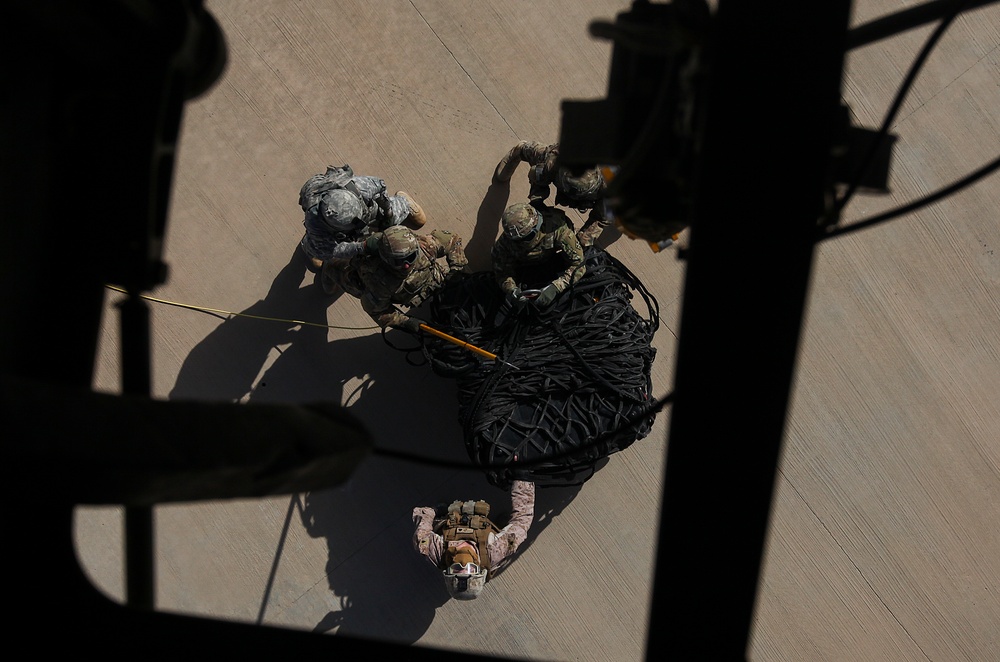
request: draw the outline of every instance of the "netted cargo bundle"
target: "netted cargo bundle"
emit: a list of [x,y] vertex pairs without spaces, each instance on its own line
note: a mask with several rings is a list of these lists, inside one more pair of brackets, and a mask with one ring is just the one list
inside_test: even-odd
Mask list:
[[[530,303],[518,309],[506,302],[491,273],[478,273],[448,285],[432,300],[431,312],[435,325],[442,331],[499,356],[496,363],[446,341],[425,336],[424,352],[436,373],[458,379],[459,416],[469,457],[484,468],[491,483],[505,488],[514,478],[532,480],[541,486],[579,484],[591,477],[599,461],[648,435],[656,414],[651,412],[651,367],[656,351],[650,344],[659,325],[658,304],[634,274],[604,250],[592,248],[587,251],[587,274],[545,311],[539,311]],[[642,317],[632,304],[637,294],[644,302],[648,317]],[[534,463],[529,467],[504,467],[513,461]]]

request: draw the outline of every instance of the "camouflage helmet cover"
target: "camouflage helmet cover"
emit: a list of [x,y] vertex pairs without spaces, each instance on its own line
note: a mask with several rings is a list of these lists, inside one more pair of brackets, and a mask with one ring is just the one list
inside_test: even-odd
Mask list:
[[508,207],[502,215],[502,224],[504,233],[510,238],[516,240],[523,239],[540,228],[542,221],[541,215],[537,209],[526,203],[516,203]]
[[335,189],[324,193],[319,205],[320,216],[329,228],[335,231],[342,232],[348,232],[363,224],[365,210],[362,202],[358,196],[348,190],[340,189]]
[[[446,569],[443,574],[447,591],[451,597],[460,600],[471,600],[477,598],[482,591],[486,582],[487,568],[473,564],[455,572],[452,568]],[[473,568],[476,572],[468,572]]]
[[383,261],[393,266],[399,266],[402,261],[414,261],[419,250],[419,243],[416,236],[411,230],[402,226],[392,226],[384,231],[379,241],[378,252]]
[[592,203],[602,196],[605,185],[604,179],[598,168],[591,168],[578,175],[574,175],[567,167],[560,167],[558,175],[559,188],[572,200],[580,202]]

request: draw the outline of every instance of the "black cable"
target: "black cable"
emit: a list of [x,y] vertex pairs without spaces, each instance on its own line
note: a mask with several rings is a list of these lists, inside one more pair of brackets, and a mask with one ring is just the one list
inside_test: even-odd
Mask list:
[[[903,10],[887,16],[876,19],[851,29],[847,32],[846,50],[850,50],[868,45],[885,38],[894,36],[943,17],[948,12],[951,5],[961,4],[963,0],[934,0],[921,5]],[[999,0],[970,0],[963,11],[967,11],[997,2]]]
[[957,16],[971,0],[959,0],[951,10],[941,21],[930,36],[920,52],[911,65],[909,72],[902,82],[877,134],[859,165],[853,178],[846,191],[835,203],[828,217],[829,225],[834,223],[843,209],[853,196],[871,165],[910,89],[927,58],[944,33]]
[[[596,462],[646,436],[654,423],[650,412],[651,366],[656,353],[650,341],[659,327],[659,303],[632,272],[604,250],[587,249],[587,273],[545,309],[513,308],[501,293],[491,272],[478,273],[439,291],[431,301],[431,315],[440,330],[499,356],[497,364],[437,338],[425,338],[424,350],[436,374],[458,379],[458,414],[468,455],[495,485],[522,476],[543,486],[546,482],[565,484],[591,470]],[[632,304],[638,296],[646,305],[647,317],[642,317]],[[531,274],[521,274],[523,287],[535,287]],[[551,279],[550,268],[542,266],[539,281]]]
[[376,447],[372,450],[373,455],[441,468],[478,471],[493,470],[526,469],[549,464],[554,461],[570,458],[583,451],[598,447],[609,439],[646,418],[659,412],[674,399],[674,394],[670,392],[659,399],[650,407],[630,417],[617,427],[606,431],[590,442],[572,450],[533,460],[519,460],[508,463],[499,463],[490,465],[476,464],[464,461],[456,461],[430,457],[408,452]]
[[969,186],[1000,168],[1000,157],[997,158],[966,176],[935,192],[896,208],[887,211],[868,219],[845,226],[833,228],[822,235],[820,241],[858,231],[909,213],[949,196]]

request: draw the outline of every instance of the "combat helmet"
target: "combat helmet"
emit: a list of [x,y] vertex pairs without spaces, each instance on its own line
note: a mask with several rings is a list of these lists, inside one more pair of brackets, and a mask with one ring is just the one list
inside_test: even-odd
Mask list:
[[447,591],[451,597],[461,600],[471,600],[477,598],[482,591],[486,581],[487,569],[471,560],[463,564],[459,558],[460,555],[456,555],[456,560],[445,569],[443,574]]
[[591,168],[575,176],[567,167],[560,167],[557,175],[559,192],[564,194],[569,205],[584,205],[590,208],[604,194],[605,182],[603,176],[597,168]]
[[365,208],[360,198],[350,191],[343,189],[335,189],[325,193],[320,201],[319,208],[320,216],[328,227],[337,232],[349,232],[359,228],[364,225]]
[[391,267],[398,270],[407,271],[411,268],[418,258],[420,249],[419,243],[415,234],[407,228],[402,226],[391,226],[383,232],[378,244],[378,252],[382,260]]
[[504,212],[502,218],[503,231],[507,237],[515,241],[526,241],[533,238],[542,225],[542,216],[537,209],[526,203],[516,203],[508,207]]

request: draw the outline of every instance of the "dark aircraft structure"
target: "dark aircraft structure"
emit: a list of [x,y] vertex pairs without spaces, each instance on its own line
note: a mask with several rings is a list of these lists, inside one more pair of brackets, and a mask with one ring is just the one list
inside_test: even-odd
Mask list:
[[[435,660],[484,659],[466,654],[154,612],[150,509],[155,503],[260,496],[318,489],[342,483],[373,447],[368,433],[349,413],[335,405],[188,404],[150,400],[149,313],[140,295],[169,278],[162,256],[176,143],[185,103],[212,88],[228,57],[224,34],[200,0],[10,1],[3,22],[2,154],[2,333],[0,337],[6,525],[32,544],[7,543],[6,574],[32,582],[9,606],[8,646],[40,655],[70,645],[75,654],[179,658],[196,642],[202,656],[365,655]],[[851,229],[838,225],[839,210],[857,188],[884,188],[892,138],[884,128],[850,127],[839,93],[845,55],[851,49],[936,20],[944,28],[958,14],[988,2],[937,0],[849,30],[850,0],[813,3],[766,0],[721,0],[713,13],[703,1],[637,2],[613,22],[591,24],[592,35],[614,41],[607,100],[564,103],[561,141],[566,165],[613,164],[619,168],[610,189],[622,226],[642,239],[660,240],[664,227],[681,221],[690,227],[675,385],[669,400],[671,422],[646,657],[715,660],[744,660],[814,251],[818,242]],[[127,606],[111,603],[85,579],[72,550],[72,512],[77,504],[123,504],[126,508]],[[121,308],[123,396],[91,391],[105,283],[118,283],[130,294]],[[760,192],[779,186],[785,194],[763,214],[752,207]],[[52,242],[72,245],[75,258],[67,265],[46,260]],[[52,328],[25,322],[44,317],[57,295],[63,316]],[[52,190],[76,190],[74,215],[52,201]],[[995,161],[939,194],[936,200],[996,170]],[[673,207],[660,215],[647,193],[671,190]],[[746,252],[744,236],[763,225],[770,239]],[[734,333],[732,321],[751,317],[770,320]],[[767,107],[748,100],[769,98]]]

